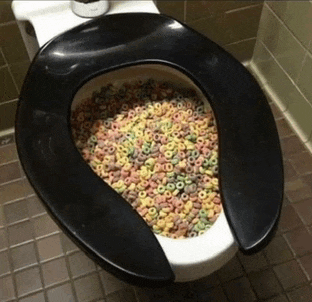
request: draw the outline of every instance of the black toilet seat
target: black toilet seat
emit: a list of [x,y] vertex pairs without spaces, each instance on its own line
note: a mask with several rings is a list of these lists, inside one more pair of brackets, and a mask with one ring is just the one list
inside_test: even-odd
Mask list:
[[157,240],[143,220],[123,198],[96,176],[80,155],[72,140],[69,122],[71,103],[76,92],[82,85],[95,76],[120,68],[137,64],[153,63],[169,65],[183,72],[197,84],[210,101],[218,123],[220,161],[220,185],[226,216],[239,246],[246,253],[255,252],[265,245],[273,234],[279,217],[283,195],[283,167],[279,140],[273,116],[265,97],[259,86],[247,70],[229,54],[210,40],[175,20],[163,15],[143,13],[129,13],[101,17],[81,25],[53,39],[40,49],[29,70],[21,92],[16,122],[16,138],[19,155],[26,174],[34,188],[60,226],[91,257],[103,267],[120,278],[137,285],[162,286],[174,281],[174,274]]

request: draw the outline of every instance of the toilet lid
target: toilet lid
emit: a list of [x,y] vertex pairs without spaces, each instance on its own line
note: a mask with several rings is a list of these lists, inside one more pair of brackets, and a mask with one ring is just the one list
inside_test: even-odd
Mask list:
[[25,171],[31,183],[51,214],[67,234],[100,265],[123,280],[139,285],[160,286],[174,281],[174,274],[156,238],[138,213],[118,194],[99,178],[84,161],[75,146],[71,136],[70,123],[70,110],[73,97],[80,87],[95,76],[123,67],[147,63],[165,64],[181,71],[196,83],[209,100],[216,117],[219,136],[219,153],[220,189],[227,219],[239,247],[246,253],[252,253],[265,245],[274,232],[279,217],[283,195],[283,171],[281,151],[274,119],[267,101],[258,84],[247,70],[229,54],[207,38],[175,20],[163,15],[143,13],[130,13],[104,16],[81,25],[55,38],[42,47],[32,63],[25,80],[20,97],[16,123],[16,138],[19,155]]

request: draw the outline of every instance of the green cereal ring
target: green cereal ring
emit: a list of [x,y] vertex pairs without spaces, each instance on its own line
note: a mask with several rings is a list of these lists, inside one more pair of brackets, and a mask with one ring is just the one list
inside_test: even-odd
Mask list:
[[97,137],[94,135],[93,134],[90,138],[90,142],[92,142],[96,143],[97,141]]
[[212,158],[210,161],[210,165],[214,166],[218,164],[218,159],[216,158]]
[[189,185],[193,183],[192,182],[190,179],[186,179],[188,180],[185,180],[185,184]]
[[197,226],[199,230],[204,230],[205,228],[205,224],[203,222],[199,221],[196,225]]
[[172,151],[174,149],[175,145],[173,142],[169,142],[171,143],[168,143],[166,147],[167,147],[167,150]]
[[197,159],[198,158],[200,154],[198,150],[193,150],[191,154],[191,156]]
[[166,151],[164,154],[167,159],[172,158],[173,154],[173,152],[171,151]]
[[199,216],[202,218],[206,218],[207,216],[207,214],[205,210],[203,209],[202,208],[199,212]]
[[166,187],[162,185],[160,185],[157,189],[157,191],[161,194],[162,194],[166,191]]
[[177,178],[178,181],[185,181],[185,177],[181,176],[183,175],[178,175]]
[[179,159],[177,158],[173,158],[171,161],[172,164],[175,165],[179,163]]
[[183,182],[181,181],[180,181],[176,184],[176,188],[179,190],[182,190],[184,187],[185,186]]
[[148,213],[149,215],[153,217],[153,216],[157,215],[157,209],[155,207],[151,207],[150,209],[149,207]]
[[200,217],[200,221],[204,223],[206,225],[211,223],[207,220],[207,219],[202,217],[201,219]]
[[203,167],[207,168],[209,165],[210,164],[209,159],[205,158],[202,164]]
[[166,176],[167,174],[167,177],[174,177],[175,176],[175,172],[167,172]]
[[149,154],[151,150],[150,147],[144,146],[143,145],[142,152],[145,154]]
[[174,191],[176,187],[175,184],[171,183],[168,183],[166,186],[167,189],[171,192],[173,192]]

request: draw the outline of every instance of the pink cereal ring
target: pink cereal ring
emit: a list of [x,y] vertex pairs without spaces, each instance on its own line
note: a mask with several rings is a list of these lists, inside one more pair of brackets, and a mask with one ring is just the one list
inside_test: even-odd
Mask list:
[[182,209],[184,207],[184,203],[182,201],[178,201],[175,203],[175,207],[179,209]]
[[132,182],[132,179],[129,177],[127,177],[124,181],[124,182],[126,186],[130,186]]
[[181,209],[179,208],[175,208],[174,211],[175,214],[177,214],[181,213]]

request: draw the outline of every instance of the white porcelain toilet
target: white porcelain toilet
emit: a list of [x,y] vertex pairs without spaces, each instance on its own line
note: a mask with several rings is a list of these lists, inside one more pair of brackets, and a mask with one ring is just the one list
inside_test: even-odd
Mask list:
[[[73,13],[69,1],[14,1],[12,6],[30,57],[33,61],[22,89],[16,122],[17,147],[26,175],[52,216],[64,231],[94,260],[105,269],[122,279],[133,284],[151,286],[163,286],[173,281],[180,282],[195,280],[206,276],[219,269],[233,257],[239,248],[245,253],[252,253],[264,247],[272,236],[278,222],[283,194],[283,173],[281,152],[275,123],[268,104],[260,88],[246,69],[237,61],[213,42],[171,18],[160,14],[153,1],[111,1],[105,15],[95,19],[82,18]],[[142,80],[150,78],[169,81],[180,87],[192,87],[205,103],[209,102],[216,116],[220,143],[220,189],[225,209],[211,228],[201,236],[178,240],[155,235],[150,231],[141,217],[125,204],[123,199],[102,183],[82,160],[70,137],[68,114],[87,96],[107,83],[121,83],[125,80]],[[116,202],[116,209],[124,212],[124,221],[130,226],[124,233],[125,225],[117,226],[116,233],[106,231],[114,221],[114,207],[112,201]],[[29,21],[35,29],[36,39],[27,35],[24,21]],[[182,44],[187,48],[183,53],[178,51]],[[108,221],[104,227],[100,226],[103,220]],[[185,56],[193,58],[186,61]]]

